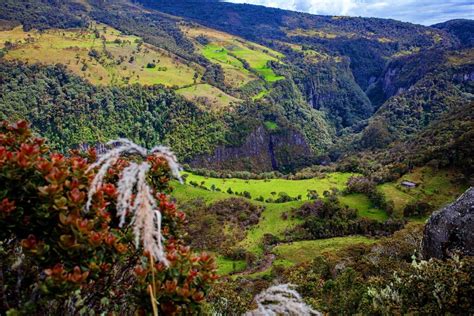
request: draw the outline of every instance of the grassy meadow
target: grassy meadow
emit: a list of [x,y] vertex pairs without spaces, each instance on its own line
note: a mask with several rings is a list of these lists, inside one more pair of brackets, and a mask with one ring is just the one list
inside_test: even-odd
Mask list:
[[334,252],[352,245],[363,244],[370,244],[374,243],[378,240],[362,236],[348,236],[346,237],[338,237],[326,239],[301,241],[278,245],[273,249],[273,253],[275,253],[277,257],[276,264],[282,264],[286,266],[291,265],[298,264],[309,261],[326,252]]
[[176,86],[184,86],[193,84],[195,73],[203,73],[202,67],[195,64],[188,65],[177,56],[169,52],[144,43],[138,36],[125,35],[113,28],[102,24],[93,24],[89,29],[70,29],[66,30],[52,29],[39,32],[35,30],[24,32],[20,26],[10,30],[0,31],[0,46],[8,42],[12,43],[5,56],[7,60],[16,59],[31,63],[55,64],[61,62],[74,73],[84,78],[93,84],[112,85],[121,85],[138,83],[144,85],[162,84],[169,87]]
[[[302,195],[302,200],[283,203],[269,203],[252,200],[251,202],[265,207],[258,224],[248,230],[245,238],[240,242],[241,246],[258,256],[263,254],[261,243],[263,236],[268,233],[278,237],[283,237],[284,232],[298,224],[300,220],[289,217],[283,220],[283,215],[309,201],[306,195],[308,189],[317,191],[321,196],[324,191],[336,188],[341,191],[345,188],[347,181],[352,173],[331,173],[321,179],[317,178],[304,180],[288,180],[284,179],[254,180],[209,178],[187,173],[186,185],[176,184],[173,195],[179,203],[190,202],[197,199],[201,199],[207,204],[236,196],[226,192],[228,188],[238,192],[246,191],[250,192],[253,198],[260,196],[267,198],[276,197],[271,192],[285,192],[292,196]],[[341,203],[358,210],[360,216],[382,221],[388,218],[385,212],[374,207],[366,196],[361,194],[339,195]],[[212,191],[190,185],[191,180],[209,189],[213,184],[222,191]]]
[[[200,53],[210,61],[218,64],[222,66],[224,71],[227,82],[233,87],[238,88],[247,83],[258,78],[255,73],[262,77],[267,82],[272,83],[285,78],[275,74],[273,70],[268,66],[268,62],[273,61],[277,61],[284,56],[280,53],[263,46],[253,43],[232,35],[203,27],[199,26],[183,26],[182,29],[185,34],[193,40]],[[248,64],[252,71],[247,70],[241,60],[245,60]],[[200,43],[198,39],[203,36],[208,43]]]
[[[458,196],[468,188],[464,185],[460,185],[456,180],[457,174],[451,170],[434,170],[428,166],[422,168],[418,168],[396,180],[398,181],[383,184],[378,187],[385,195],[389,200],[393,201],[396,214],[400,216],[403,215],[403,209],[410,203],[417,201],[424,201],[433,205],[434,207],[439,208],[453,201]],[[404,181],[409,181],[417,184],[417,188],[406,188],[400,184]]]
[[339,190],[343,190],[348,180],[353,174],[349,173],[342,173],[337,172],[328,174],[325,178],[320,179],[316,178],[301,180],[271,179],[265,180],[248,180],[232,178],[210,178],[198,175],[187,173],[187,183],[194,182],[207,188],[211,188],[213,185],[225,193],[229,188],[234,192],[249,192],[254,199],[261,196],[265,199],[272,198],[277,198],[280,192],[284,192],[293,197],[301,196],[303,200],[308,200],[308,190],[316,190],[321,195],[326,191],[335,188]]
[[228,108],[232,104],[241,101],[241,100],[229,95],[215,87],[208,84],[198,84],[180,89],[177,90],[177,93],[192,101],[194,101],[199,105],[203,107],[207,110],[213,111],[217,111]]
[[[237,245],[261,259],[265,254],[262,245],[262,240],[265,234],[271,234],[280,238],[284,237],[285,231],[300,223],[300,220],[284,215],[308,201],[307,190],[316,190],[321,196],[324,191],[336,188],[340,191],[344,191],[348,179],[355,174],[334,172],[326,174],[325,178],[317,178],[302,180],[272,179],[264,180],[248,180],[233,178],[212,178],[186,173],[186,184],[176,184],[173,195],[179,203],[187,203],[200,198],[207,204],[236,196],[235,192],[248,191],[251,195],[251,203],[264,206],[259,222],[247,229],[244,239]],[[456,174],[448,170],[439,170],[435,171],[429,168],[418,168],[394,182],[379,185],[378,189],[382,191],[388,200],[394,202],[395,208],[395,215],[403,214],[403,209],[408,203],[419,200],[428,200],[437,207],[444,205],[461,193],[465,188],[455,184]],[[309,240],[279,244],[271,251],[276,257],[272,265],[290,266],[306,262],[323,253],[336,251],[354,245],[375,243],[377,239],[360,236],[348,236],[317,240]],[[359,216],[381,221],[387,220],[388,216],[384,211],[375,207],[365,194],[340,194],[339,199],[342,204],[358,210]],[[217,257],[220,275],[225,275],[237,273],[246,270],[245,260],[235,261],[219,255]],[[254,200],[261,196],[265,198],[276,198],[280,192],[284,192],[293,197],[301,195],[303,199],[284,203],[272,203]],[[246,275],[247,279],[271,274],[271,266],[266,268]],[[420,184],[414,189],[406,189],[399,184],[406,180]],[[230,195],[227,191],[230,188],[234,193]],[[190,181],[198,185],[190,185]]]
[[221,275],[226,275],[242,271],[246,269],[246,264],[245,260],[232,260],[219,255],[216,255],[216,260],[218,268],[218,274]]

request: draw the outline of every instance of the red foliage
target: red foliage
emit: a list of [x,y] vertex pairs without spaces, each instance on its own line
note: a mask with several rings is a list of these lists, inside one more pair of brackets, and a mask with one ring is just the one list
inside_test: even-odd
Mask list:
[[170,266],[166,268],[162,263],[151,264],[148,255],[134,245],[133,238],[127,227],[121,230],[115,217],[116,184],[120,173],[129,163],[122,159],[109,171],[107,181],[94,197],[90,212],[84,213],[84,207],[90,182],[94,176],[95,170],[87,172],[89,166],[97,157],[94,149],[85,154],[74,151],[67,156],[51,152],[42,139],[33,136],[26,122],[21,121],[14,124],[0,123],[0,233],[1,260],[6,263],[15,261],[18,254],[15,250],[20,246],[25,257],[21,272],[1,265],[4,278],[0,280],[0,287],[13,291],[19,275],[33,283],[20,283],[20,295],[5,293],[8,301],[0,303],[0,314],[15,308],[27,313],[46,311],[57,302],[58,309],[76,289],[80,289],[88,293],[88,308],[107,294],[111,300],[120,299],[129,305],[128,310],[151,310],[148,289],[154,273],[156,296],[162,314],[197,312],[211,283],[216,279],[214,259],[207,254],[196,255],[183,243],[181,233],[186,217],[165,194],[169,191],[169,169],[165,160],[157,156],[151,156],[146,159],[153,165],[148,178],[153,187],[163,216],[163,232],[166,239],[165,245]]

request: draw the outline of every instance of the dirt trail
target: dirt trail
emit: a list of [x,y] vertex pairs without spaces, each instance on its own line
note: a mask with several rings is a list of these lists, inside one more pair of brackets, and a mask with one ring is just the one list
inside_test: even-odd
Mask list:
[[234,275],[248,275],[256,273],[265,271],[271,267],[276,257],[275,255],[271,253],[266,253],[268,254],[265,254],[259,265],[250,269],[247,269],[241,272],[233,274]]

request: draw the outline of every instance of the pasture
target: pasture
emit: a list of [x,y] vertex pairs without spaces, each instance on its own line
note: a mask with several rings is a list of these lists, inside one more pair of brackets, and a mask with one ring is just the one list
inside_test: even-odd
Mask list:
[[40,31],[33,30],[25,33],[20,26],[10,30],[0,31],[0,43],[4,46],[6,42],[10,43],[5,56],[8,61],[14,59],[32,63],[54,64],[62,63],[71,71],[93,84],[100,85],[122,85],[138,83],[144,85],[162,84],[169,87],[176,86],[183,86],[193,84],[195,73],[203,73],[202,67],[195,64],[186,63],[177,56],[169,52],[145,43],[137,36],[125,35],[112,27],[101,24],[94,24],[86,29],[69,29],[65,30],[55,29]]

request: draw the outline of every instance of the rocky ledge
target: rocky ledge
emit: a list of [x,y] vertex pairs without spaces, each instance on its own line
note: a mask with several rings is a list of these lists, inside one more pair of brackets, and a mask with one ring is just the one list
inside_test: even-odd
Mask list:
[[474,188],[471,187],[453,203],[433,214],[428,221],[425,227],[422,245],[423,256],[427,259],[432,258],[436,258],[443,259],[455,253],[462,255],[474,256]]

